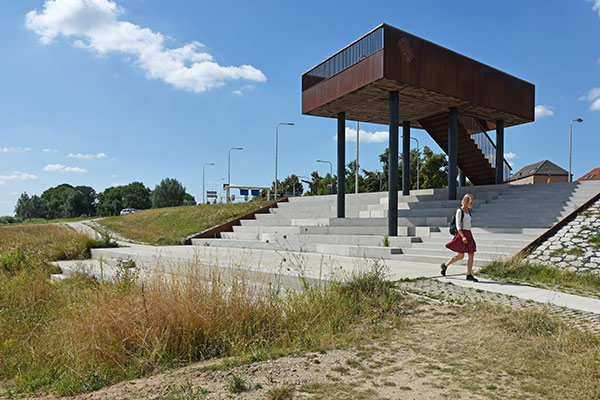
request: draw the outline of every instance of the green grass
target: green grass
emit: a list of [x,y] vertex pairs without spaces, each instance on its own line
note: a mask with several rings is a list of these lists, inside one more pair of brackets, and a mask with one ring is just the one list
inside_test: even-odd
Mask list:
[[575,248],[568,249],[564,249],[564,248],[552,251],[550,255],[553,256],[564,255],[562,254],[574,255],[578,257],[582,255],[583,253],[583,249],[579,247],[573,247]]
[[596,296],[600,295],[600,277],[591,273],[575,273],[555,267],[526,262],[518,261],[494,261],[481,268],[480,273],[488,276],[494,279],[525,282],[535,285],[555,288],[558,289],[572,289],[577,291],[591,294]]
[[600,234],[599,236],[595,236],[589,239],[589,242],[592,243],[593,247],[596,249],[600,249]]
[[196,233],[221,224],[265,206],[271,202],[261,200],[244,203],[205,205],[175,207],[145,210],[129,214],[124,216],[108,217],[98,221],[98,223],[128,239],[154,245],[174,245],[181,244],[182,239],[191,234]]

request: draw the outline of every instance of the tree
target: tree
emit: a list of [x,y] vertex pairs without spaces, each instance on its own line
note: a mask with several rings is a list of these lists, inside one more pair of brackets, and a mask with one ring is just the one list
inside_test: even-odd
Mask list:
[[25,191],[18,199],[15,206],[15,213],[16,217],[19,217],[24,219],[28,218],[28,205],[30,198]]
[[424,158],[420,171],[420,174],[422,178],[422,188],[441,188],[447,186],[448,178],[448,163],[445,153],[436,154],[426,145],[423,150]]
[[36,195],[29,197],[25,191],[17,201],[15,208],[15,215],[20,218],[24,219],[41,218],[47,218],[47,210],[45,202],[38,196]]
[[85,215],[90,216],[96,214],[97,199],[97,195],[95,190],[91,187],[87,186],[76,186],[74,189],[82,195],[79,212],[79,215]]
[[151,195],[153,208],[171,207],[183,205],[186,189],[177,179],[165,178],[155,188]]
[[184,196],[183,205],[186,206],[192,206],[197,204],[195,200],[194,196],[193,196],[186,192]]
[[123,204],[123,208],[148,209],[152,207],[151,196],[151,190],[145,186],[142,182],[137,182],[137,181],[121,187],[121,193]]
[[47,218],[47,209],[46,204],[38,195],[34,195],[29,199],[28,206],[30,218]]
[[[62,184],[55,187],[50,188],[43,192],[41,196],[42,200],[46,203],[47,209],[47,216],[49,219],[62,218],[69,217],[65,213],[65,202],[69,193],[74,189],[72,185],[66,184]],[[80,214],[76,215],[79,216]]]

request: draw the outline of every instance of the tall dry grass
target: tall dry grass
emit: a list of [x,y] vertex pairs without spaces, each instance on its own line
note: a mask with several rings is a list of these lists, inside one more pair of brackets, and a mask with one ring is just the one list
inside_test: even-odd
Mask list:
[[[205,276],[191,273],[176,281],[158,279],[142,286],[113,283],[96,283],[82,277],[53,286],[44,284],[43,276],[29,275],[29,284],[43,287],[28,310],[38,322],[32,334],[25,340],[16,326],[16,306],[11,323],[21,343],[15,342],[22,350],[11,354],[5,352],[2,356],[10,359],[9,367],[0,367],[0,377],[12,380],[14,391],[29,392],[43,389],[66,395],[92,390],[122,380],[145,375],[153,371],[215,357],[234,356],[250,356],[254,360],[276,353],[327,347],[353,332],[358,337],[362,329],[379,329],[373,320],[395,323],[400,321],[402,297],[388,285],[379,285],[383,291],[366,288],[365,284],[334,283],[328,286],[307,286],[302,290],[282,294],[275,291],[257,292],[243,281],[226,286],[218,275]],[[384,279],[379,270],[355,277],[354,281],[377,282]],[[35,305],[46,304],[46,313],[36,309]],[[6,287],[5,295],[17,293]],[[25,294],[19,290],[22,301]]]

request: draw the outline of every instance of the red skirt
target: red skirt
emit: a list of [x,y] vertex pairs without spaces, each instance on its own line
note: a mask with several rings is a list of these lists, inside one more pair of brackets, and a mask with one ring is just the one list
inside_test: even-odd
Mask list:
[[474,240],[470,230],[463,230],[463,234],[467,239],[467,243],[464,243],[459,233],[454,237],[452,241],[451,241],[445,245],[448,249],[458,253],[476,253],[476,243]]

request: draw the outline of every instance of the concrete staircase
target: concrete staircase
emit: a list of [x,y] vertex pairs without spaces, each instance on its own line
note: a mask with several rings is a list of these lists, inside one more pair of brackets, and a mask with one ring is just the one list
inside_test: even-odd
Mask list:
[[[291,198],[288,203],[282,203],[268,214],[258,214],[254,220],[244,220],[232,232],[222,233],[220,239],[193,239],[193,245],[269,251],[286,251],[366,258],[373,258],[439,265],[454,254],[443,246],[452,238],[448,233],[447,225],[461,200],[447,201],[447,189],[426,189],[412,191],[409,196],[398,195],[398,237],[387,237],[387,215],[388,201],[387,192],[346,195],[346,218],[336,219],[336,196],[326,196]],[[473,232],[478,248],[474,265],[479,266],[514,254],[600,191],[600,182],[575,182],[544,185],[489,185],[459,188],[458,193],[459,200],[467,191],[476,197],[473,209]]]

